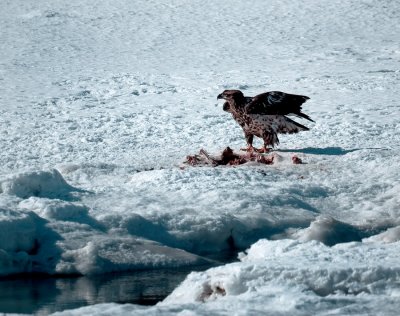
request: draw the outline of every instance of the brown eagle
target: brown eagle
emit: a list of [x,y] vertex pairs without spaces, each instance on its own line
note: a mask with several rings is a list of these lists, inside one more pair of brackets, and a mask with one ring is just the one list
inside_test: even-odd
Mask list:
[[[240,90],[226,90],[218,95],[216,99],[225,99],[226,101],[223,106],[223,110],[230,113],[236,121],[243,129],[247,143],[247,151],[267,152],[276,145],[279,144],[278,133],[297,133],[301,131],[309,130],[308,128],[287,117],[287,115],[293,115],[304,118],[310,121],[314,122],[309,116],[301,112],[303,103],[307,101],[309,97],[301,95],[290,94],[278,91],[274,91],[263,93],[253,97],[244,96]],[[256,136],[262,138],[264,142],[263,149],[257,149],[253,147],[253,137]]]

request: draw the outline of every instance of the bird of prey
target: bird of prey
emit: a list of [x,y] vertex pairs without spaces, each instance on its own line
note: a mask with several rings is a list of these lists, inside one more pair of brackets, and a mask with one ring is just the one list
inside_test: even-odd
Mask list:
[[[287,115],[294,115],[308,120],[314,122],[310,117],[302,112],[302,104],[307,101],[309,97],[301,95],[290,94],[278,91],[273,91],[260,94],[253,97],[244,96],[240,90],[226,90],[218,95],[216,99],[222,99],[226,100],[223,106],[224,111],[231,113],[236,122],[241,126],[244,132],[247,143],[246,151],[266,152],[270,151],[275,145],[279,144],[278,133],[296,133],[309,130],[308,128],[287,117]],[[254,136],[262,138],[264,142],[263,149],[257,149],[253,147],[253,140]]]

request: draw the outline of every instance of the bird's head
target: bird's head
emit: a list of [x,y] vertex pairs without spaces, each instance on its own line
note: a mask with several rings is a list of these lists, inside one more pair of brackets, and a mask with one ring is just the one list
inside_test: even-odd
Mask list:
[[231,101],[239,102],[243,100],[244,98],[244,97],[243,93],[239,90],[226,90],[217,96],[217,99],[224,99],[228,101],[228,102]]

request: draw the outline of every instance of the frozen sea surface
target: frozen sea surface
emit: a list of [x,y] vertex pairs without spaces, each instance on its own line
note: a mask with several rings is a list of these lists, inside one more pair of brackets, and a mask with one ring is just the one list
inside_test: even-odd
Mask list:
[[[236,314],[308,315],[316,313],[396,315],[399,308],[400,186],[400,135],[398,94],[400,85],[399,4],[395,1],[252,1],[114,1],[94,4],[90,1],[17,1],[2,2],[0,16],[0,275],[4,278],[23,273],[42,273],[55,277],[69,275],[99,276],[108,273],[155,269],[184,269],[212,264],[219,253],[242,251],[241,261],[190,275],[168,298],[154,307],[115,304],[99,305],[64,313],[79,314],[155,314],[159,313]],[[304,111],[314,119],[309,132],[281,137],[274,165],[245,164],[237,167],[197,168],[183,166],[186,155],[197,153],[201,147],[215,155],[228,146],[236,150],[246,145],[241,130],[215,98],[223,89],[238,88],[248,95],[277,90],[307,95],[311,98],[304,106]],[[295,154],[306,163],[294,166],[290,159]]]

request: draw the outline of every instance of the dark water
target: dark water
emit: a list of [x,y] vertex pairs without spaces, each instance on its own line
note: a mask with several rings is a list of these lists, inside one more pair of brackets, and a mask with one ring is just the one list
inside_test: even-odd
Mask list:
[[199,271],[210,267],[203,266],[201,267],[191,268],[137,271],[128,273],[110,274],[86,277],[75,277],[55,278],[43,276],[20,276],[12,278],[0,279],[0,313],[24,313],[44,315],[55,312],[100,303],[112,302],[119,303],[131,303],[145,305],[152,305],[163,299],[175,289],[191,271]]

